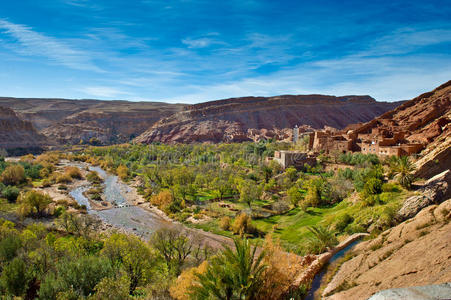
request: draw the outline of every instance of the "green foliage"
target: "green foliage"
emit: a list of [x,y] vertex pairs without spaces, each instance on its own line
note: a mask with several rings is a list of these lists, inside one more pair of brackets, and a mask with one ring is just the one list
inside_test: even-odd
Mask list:
[[392,161],[390,167],[393,173],[396,174],[395,177],[397,180],[404,188],[409,189],[411,188],[412,183],[414,179],[413,172],[415,171],[415,167],[413,163],[411,161],[408,156],[402,156]]
[[136,237],[122,234],[113,234],[106,240],[102,252],[109,260],[111,265],[117,268],[120,265],[122,265],[130,281],[129,288],[129,293],[133,294],[137,287],[150,281],[151,277],[153,258],[149,247]]
[[0,279],[1,286],[6,290],[7,294],[16,296],[20,296],[24,294],[28,286],[28,283],[30,279],[30,275],[26,264],[22,258],[15,257],[11,262],[7,264],[2,271]]
[[303,194],[302,194],[297,186],[294,186],[289,189],[288,188],[287,194],[293,206],[297,206],[299,202],[303,199]]
[[24,167],[18,164],[14,164],[6,167],[2,173],[0,177],[0,180],[3,184],[8,185],[17,185],[24,182],[26,178],[25,176],[25,172]]
[[339,243],[335,236],[334,232],[322,226],[312,226],[307,229],[314,235],[308,239],[307,246],[307,251],[311,253],[318,254],[323,252]]
[[2,234],[0,242],[0,262],[7,262],[14,258],[17,255],[18,251],[22,246],[22,242],[19,236],[18,236],[14,231]]
[[265,252],[261,252],[257,257],[256,251],[257,247],[251,247],[247,239],[234,239],[235,249],[227,247],[217,256],[212,258],[209,262],[206,273],[200,274],[196,274],[199,285],[193,286],[191,294],[192,299],[252,299],[255,297],[262,285],[262,276],[266,267],[263,263]]
[[21,195],[18,201],[20,205],[19,211],[22,216],[28,216],[33,215],[38,217],[42,215],[44,211],[51,202],[52,204],[52,200],[50,196],[41,192],[32,190]]
[[2,196],[6,198],[10,203],[15,203],[20,193],[20,191],[17,187],[13,186],[7,186],[3,189],[2,193]]

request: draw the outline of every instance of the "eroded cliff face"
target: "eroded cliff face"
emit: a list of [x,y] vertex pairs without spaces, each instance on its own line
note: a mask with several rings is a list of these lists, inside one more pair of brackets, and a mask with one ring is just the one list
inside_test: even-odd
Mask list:
[[155,124],[134,141],[142,143],[161,142],[168,143],[185,142],[232,142],[258,139],[261,131],[261,137],[272,136],[278,139],[287,139],[290,129],[297,125],[306,125],[316,128],[322,128],[327,125],[336,128],[342,128],[351,123],[365,122],[399,105],[399,102],[390,103],[384,102],[377,102],[369,96],[347,96],[339,97],[319,95],[285,95],[274,97],[250,97],[236,98],[214,101],[188,106],[182,111],[161,120]]
[[20,153],[25,150],[37,151],[47,143],[46,137],[38,133],[31,123],[20,119],[14,111],[8,108],[2,107],[0,105],[0,149],[5,149],[8,153],[13,154]]

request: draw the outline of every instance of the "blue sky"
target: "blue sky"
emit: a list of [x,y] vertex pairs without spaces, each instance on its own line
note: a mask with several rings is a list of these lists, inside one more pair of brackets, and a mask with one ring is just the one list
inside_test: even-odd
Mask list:
[[238,96],[322,93],[336,95],[367,94],[384,101],[408,99],[430,90],[451,78],[451,7],[449,1],[324,1],[230,0],[222,1],[200,0],[49,0],[43,1],[24,0],[20,1],[2,1],[0,5],[0,96],[49,97],[142,100],[192,103]]

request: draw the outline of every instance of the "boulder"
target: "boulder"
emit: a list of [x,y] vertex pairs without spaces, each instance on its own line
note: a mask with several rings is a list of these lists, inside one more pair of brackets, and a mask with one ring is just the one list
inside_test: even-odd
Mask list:
[[398,212],[396,217],[398,221],[403,221],[410,218],[414,217],[420,210],[432,204],[437,204],[442,202],[447,199],[451,196],[451,170],[447,170],[428,180],[423,187],[419,190],[419,194],[412,196],[405,200],[404,204]]

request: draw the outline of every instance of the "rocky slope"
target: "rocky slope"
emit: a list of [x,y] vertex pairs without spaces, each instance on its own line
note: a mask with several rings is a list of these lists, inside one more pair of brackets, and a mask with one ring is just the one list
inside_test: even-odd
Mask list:
[[420,153],[420,157],[416,162],[417,171],[416,175],[423,178],[427,178],[451,168],[451,80],[433,90],[404,103],[395,109],[384,114],[367,123],[360,126],[356,129],[350,126],[349,129],[355,129],[357,132],[368,132],[373,128],[382,128],[387,129],[392,132],[404,132],[406,141],[410,143],[422,143],[426,148]]
[[77,143],[81,140],[86,141],[94,137],[105,144],[125,142],[139,135],[155,122],[182,109],[185,105],[156,102],[103,101],[95,100],[42,99],[8,98],[0,98],[0,105],[13,109],[22,118],[29,121],[52,141],[62,144]]
[[0,105],[0,148],[5,150],[10,154],[20,154],[25,151],[29,152],[39,151],[42,146],[48,143],[45,136],[39,134],[30,122],[20,119],[14,111],[8,108],[2,107]]
[[342,128],[351,123],[367,121],[398,106],[399,102],[390,103],[384,102],[377,102],[369,96],[347,96],[339,97],[319,95],[286,95],[274,97],[252,97],[234,98],[207,102],[189,106],[183,110],[159,121],[140,136],[135,141],[140,143],[163,142],[167,143],[212,142],[237,142],[246,140],[257,139],[262,136],[283,139],[288,137],[289,129],[297,125],[308,125],[315,128],[321,128],[327,125],[337,128]]
[[391,229],[384,232],[375,239],[358,244],[353,251],[354,256],[349,260],[343,263],[323,292],[323,298],[331,300],[348,299],[366,299],[378,291],[392,288],[407,287],[451,282],[451,199],[437,205],[428,206],[412,219],[406,221]]

